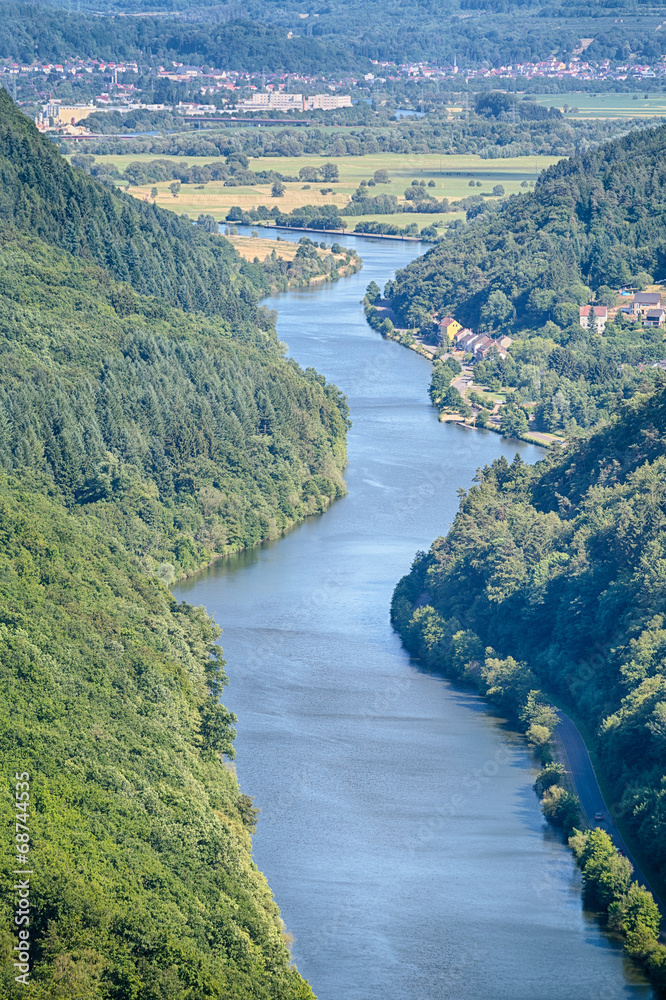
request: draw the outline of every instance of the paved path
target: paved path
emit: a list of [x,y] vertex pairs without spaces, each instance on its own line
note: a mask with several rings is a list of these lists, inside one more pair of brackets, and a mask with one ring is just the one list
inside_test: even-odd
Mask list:
[[[566,760],[567,769],[570,773],[584,813],[590,826],[603,828],[611,837],[616,847],[626,855],[634,869],[634,878],[650,890],[661,909],[662,913],[666,913],[663,903],[644,875],[628,849],[614,821],[601,792],[591,760],[582,736],[572,720],[560,710],[556,709],[560,721],[554,732],[562,744]],[[596,813],[603,813],[603,821],[593,819]]]

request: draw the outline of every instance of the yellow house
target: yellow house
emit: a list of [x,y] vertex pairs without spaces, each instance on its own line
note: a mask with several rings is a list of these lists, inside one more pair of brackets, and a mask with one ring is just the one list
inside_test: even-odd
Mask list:
[[457,334],[462,328],[461,324],[457,322],[454,318],[447,316],[442,319],[439,323],[439,338],[440,342],[444,342],[445,336],[452,343]]

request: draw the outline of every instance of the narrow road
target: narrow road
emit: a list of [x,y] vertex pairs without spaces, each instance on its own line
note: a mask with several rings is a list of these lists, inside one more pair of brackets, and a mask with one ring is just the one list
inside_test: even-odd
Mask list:
[[[628,849],[613,819],[607,804],[604,799],[586,746],[581,734],[571,719],[560,710],[555,709],[560,720],[554,734],[559,740],[563,748],[567,766],[586,818],[590,826],[603,828],[611,837],[615,845],[630,861],[634,870],[633,877],[652,893],[662,912],[666,913],[662,901],[643,873]],[[595,820],[595,814],[603,814],[603,820]]]

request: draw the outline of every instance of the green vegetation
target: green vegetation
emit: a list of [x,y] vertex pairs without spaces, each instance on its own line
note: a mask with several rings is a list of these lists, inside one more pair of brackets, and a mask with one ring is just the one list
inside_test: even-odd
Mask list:
[[[460,117],[460,111],[436,110],[422,118],[406,118],[395,122],[389,109],[380,107],[376,113],[364,104],[366,120],[359,125],[357,107],[336,113],[340,120],[306,128],[291,126],[287,117],[284,125],[249,128],[228,123],[217,131],[193,131],[181,116],[166,112],[101,113],[87,118],[86,125],[112,137],[79,141],[75,147],[87,153],[123,155],[149,153],[157,155],[204,156],[228,151],[232,135],[237,148],[249,157],[290,158],[316,156],[332,159],[383,154],[479,156],[484,159],[509,159],[522,156],[568,156],[589,148],[604,140],[650,124],[642,117],[617,121],[566,119],[561,116],[530,119],[517,115],[515,122],[504,114],[497,118],[472,113],[467,121]],[[125,134],[129,130],[157,129],[177,134],[137,137],[127,140],[114,140],[113,133]],[[61,151],[70,152],[74,147],[65,139],[61,141]],[[528,178],[534,179],[533,163],[524,167]],[[264,164],[265,169],[284,169],[282,164]],[[523,100],[525,108],[535,109],[537,105]],[[303,162],[292,171],[297,174]]]
[[[107,155],[73,154],[71,162],[100,180],[122,185],[140,201],[157,200],[158,204],[188,212],[193,219],[205,214],[221,220],[252,225],[264,222],[318,229],[345,229],[359,233],[418,236],[434,241],[438,236],[437,227],[454,225],[465,210],[499,197],[498,186],[511,193],[523,192],[535,177],[535,171],[553,163],[548,157],[506,159],[500,165],[477,156],[383,153],[341,158],[334,162],[319,156],[263,158],[253,160],[229,146],[223,146],[224,158],[159,158]],[[171,176],[179,179],[182,184],[175,202],[168,183]],[[271,188],[276,177],[283,182],[285,191],[277,198]],[[479,192],[469,196],[469,180],[473,176]],[[415,213],[410,220],[391,217],[400,213]],[[384,214],[367,214],[371,208]]]
[[273,293],[295,287],[305,287],[321,281],[337,281],[339,277],[354,273],[362,267],[362,261],[355,250],[348,250],[335,242],[328,250],[325,242],[315,243],[307,235],[300,238],[297,244],[284,240],[262,239],[258,235],[251,237],[230,236],[231,242],[246,260],[251,261],[256,274],[252,278],[258,283],[264,283],[266,292]]
[[[564,450],[555,450],[534,467],[526,466],[518,455],[510,466],[503,457],[477,473],[476,483],[463,498],[449,535],[436,541],[428,554],[419,553],[409,575],[399,582],[393,598],[392,619],[407,646],[432,669],[477,682],[487,696],[515,712],[534,688],[556,693],[565,705],[572,704],[594,734],[594,748],[615,802],[615,808],[663,882],[666,872],[666,818],[663,807],[664,653],[666,608],[661,570],[666,544],[666,463],[662,443],[666,427],[666,386],[662,378],[657,386],[648,383],[630,400],[619,405],[611,424]],[[628,933],[630,952],[644,957],[662,989],[664,955],[660,949],[653,963],[654,940],[643,941],[642,951]]]
[[[69,504],[90,507],[151,567],[169,575],[190,572],[215,557],[277,535],[305,515],[321,511],[343,491],[345,407],[336,389],[311,370],[304,374],[294,361],[284,362],[268,316],[258,312],[256,327],[180,312],[110,280],[108,275],[36,240],[6,230],[0,234],[0,308],[6,328],[12,331],[0,352],[5,379],[0,389],[0,465],[8,472],[28,468],[51,476]],[[250,262],[241,263],[240,272],[258,271],[258,279],[269,284],[271,276]]]
[[419,309],[423,316],[455,310],[456,317],[467,325],[514,332],[541,326],[550,319],[563,329],[578,317],[578,306],[589,299],[591,289],[631,284],[644,287],[653,275],[658,276],[664,244],[663,190],[666,183],[666,167],[661,156],[666,127],[648,129],[606,144],[590,152],[553,165],[541,174],[534,192],[504,200],[492,211],[476,215],[470,226],[444,239],[435,249],[400,272],[394,288],[394,309],[402,316]]
[[642,90],[638,93],[583,93],[535,96],[536,103],[549,108],[554,107],[561,111],[569,120],[576,121],[587,119],[634,119],[656,117],[666,118],[666,100],[663,94],[646,93]]
[[601,828],[583,833],[576,831],[569,841],[582,871],[585,897],[587,904],[607,914],[609,928],[625,936],[625,946],[630,955],[642,961],[661,996],[666,989],[666,947],[658,943],[661,915],[652,895],[639,883],[631,880],[632,866],[627,859],[618,854],[609,836]]
[[178,604],[87,510],[67,510],[49,478],[23,473],[17,476],[0,475],[0,509],[2,513],[0,672],[5,789],[16,771],[31,775],[31,952],[34,963],[28,987],[14,982],[12,911],[15,860],[11,852],[16,816],[8,793],[2,797],[2,904],[0,993],[8,1000],[126,1000],[129,996],[150,1000],[197,998],[312,1000],[312,992],[290,965],[278,911],[264,879],[251,861],[250,838],[256,815],[249,798],[240,793],[234,775],[220,763],[220,752],[230,755],[234,718],[216,703],[224,677],[212,643],[219,632],[201,610]]
[[[111,12],[183,11],[187,17],[106,18],[48,10],[34,4],[3,4],[0,21],[1,55],[24,62],[37,51],[41,59],[59,63],[75,53],[114,60],[122,53],[123,58],[174,60],[209,64],[221,68],[264,69],[329,74],[345,71],[377,71],[370,61],[452,63],[456,55],[468,65],[498,66],[548,59],[554,54],[567,59],[583,37],[595,39],[585,54],[593,59],[657,61],[666,50],[659,28],[664,8],[618,2],[578,4],[500,0],[445,0],[434,5],[423,0],[409,8],[396,4],[389,8],[378,0],[366,0],[362,3],[337,0],[307,12],[295,0],[276,6],[263,0],[251,0],[242,8],[227,7],[223,14],[245,20],[221,22],[205,0],[182,3],[170,0],[101,0],[100,9]],[[623,18],[630,18],[634,31],[628,33]]]
[[269,313],[257,306],[257,282],[267,280],[226,241],[165,212],[120,196],[64,163],[1,92],[0,97],[0,556],[0,675],[3,771],[31,773],[31,975],[28,987],[14,983],[12,920],[14,811],[8,794],[1,803],[3,871],[1,996],[34,1000],[205,1000],[312,1000],[312,992],[290,963],[286,936],[268,887],[251,859],[252,802],[239,791],[231,766],[235,718],[217,701],[225,681],[215,627],[202,611],[174,601],[163,585],[218,555],[270,537],[342,494],[347,408],[338,391],[316,373],[284,359]]
[[521,413],[532,418],[530,426],[533,430],[556,434],[565,433],[568,437],[611,417],[619,399],[629,398],[648,379],[657,379],[657,370],[650,368],[641,372],[641,367],[666,358],[666,344],[662,329],[635,324],[609,323],[603,337],[581,329],[577,323],[567,333],[552,331],[559,342],[547,335],[515,340],[506,359],[495,356],[474,366],[475,381],[494,387],[516,387],[511,401]]
[[530,417],[530,430],[571,435],[611,417],[618,399],[630,397],[646,378],[641,369],[666,358],[663,330],[631,323],[620,311],[601,336],[579,326],[579,307],[591,300],[611,306],[619,301],[616,289],[626,285],[644,289],[662,269],[665,252],[663,202],[666,177],[662,151],[666,128],[661,127],[616,140],[589,153],[555,164],[542,174],[533,193],[509,198],[476,215],[468,208],[469,224],[446,233],[435,248],[400,271],[385,292],[401,327],[415,327],[430,336],[437,316],[453,315],[463,324],[492,335],[509,332],[516,338],[505,361],[494,355],[475,366],[475,380],[494,389],[513,387],[511,412],[503,413],[503,433],[524,435]]
[[17,59],[21,62],[31,61],[37,52],[39,60],[57,63],[76,55],[107,60],[137,59],[144,63],[149,49],[157,60],[195,61],[224,69],[261,71],[264,65],[290,72],[319,73],[326,69],[352,70],[370,66],[367,57],[358,56],[344,43],[330,39],[325,42],[311,38],[287,38],[285,32],[273,26],[254,22],[249,19],[210,25],[194,25],[175,18],[151,17],[108,18],[48,9],[36,4],[13,4],[6,1],[0,4],[0,58]]
[[0,167],[3,179],[0,207],[0,218],[22,232],[35,234],[42,240],[108,269],[116,279],[129,282],[142,295],[156,295],[170,304],[224,316],[233,321],[249,320],[253,316],[254,300],[252,287],[238,277],[234,249],[223,239],[215,237],[151,203],[143,203],[105,187],[83,173],[75,171],[20,113],[11,110],[11,101],[5,90],[0,92]]

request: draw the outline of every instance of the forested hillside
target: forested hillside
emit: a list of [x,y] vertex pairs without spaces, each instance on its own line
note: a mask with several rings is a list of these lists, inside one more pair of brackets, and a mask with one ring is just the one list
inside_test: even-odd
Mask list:
[[666,427],[666,386],[663,381],[621,406],[614,423],[587,439],[530,467],[517,457],[510,466],[503,457],[479,472],[476,483],[463,498],[450,533],[416,558],[411,572],[397,586],[392,607],[393,620],[408,646],[432,668],[457,677],[474,677],[484,670],[484,656],[512,657],[512,672],[498,670],[491,694],[501,702],[503,690],[522,684],[556,694],[595,731],[595,746],[619,810],[663,879],[666,875],[666,808],[664,802],[666,714],[666,590],[663,583],[666,554],[666,460],[663,443]]
[[117,279],[128,282],[141,294],[156,295],[174,305],[221,315],[234,322],[254,318],[255,293],[251,285],[238,276],[238,256],[225,238],[215,237],[170,212],[119,193],[72,168],[13,105],[7,92],[0,88],[0,220],[105,268]]
[[261,19],[262,23],[251,20],[239,6],[231,10],[233,20],[200,24],[184,23],[182,19],[158,17],[124,18],[102,17],[84,13],[74,13],[32,4],[15,4],[4,0],[0,5],[0,57],[30,62],[35,56],[41,61],[57,62],[78,56],[110,60],[137,59],[143,63],[164,59],[211,64],[216,68],[260,72],[264,69],[311,73],[367,70],[370,66],[367,56],[355,53],[341,40],[322,40],[310,38],[287,38],[287,32],[272,25],[270,17]]
[[[191,1000],[283,1000],[312,1000],[313,994],[290,963],[280,918],[266,882],[251,860],[250,839],[256,812],[219,756],[231,753],[234,719],[216,701],[224,676],[209,651],[218,631],[201,610],[177,604],[97,519],[81,511],[69,512],[47,478],[28,474],[10,477],[0,473],[0,676],[3,768],[6,792],[2,799],[2,898],[0,995],[8,1000]],[[30,832],[31,974],[28,986],[15,982],[13,918],[15,882],[13,774],[30,773]]]
[[[14,983],[11,878],[2,894],[2,997],[75,1000],[202,1000],[206,998],[308,1000],[313,994],[290,964],[283,928],[267,885],[251,860],[252,806],[223,760],[233,756],[234,717],[217,703],[225,678],[214,641],[219,631],[202,611],[176,604],[163,584],[220,554],[269,538],[343,493],[347,407],[339,392],[316,373],[284,359],[269,315],[261,309],[232,246],[163,213],[146,214],[64,163],[3,98],[0,104],[1,165],[0,282],[0,675],[3,771],[31,773],[31,985]],[[3,872],[14,869],[14,811],[8,795],[1,806]],[[131,283],[116,280],[139,237],[143,242]],[[96,227],[111,250],[110,261],[90,252]],[[176,276],[160,298],[161,262]],[[153,278],[141,285],[141,262],[153,262]],[[58,221],[67,221],[66,241]]]
[[[208,0],[107,0],[80,4],[87,14],[58,10],[63,0],[39,4],[3,4],[0,8],[0,59],[59,61],[76,54],[109,59],[167,59],[211,64],[217,67],[261,71],[265,69],[325,74],[369,70],[371,59],[395,62],[428,61],[451,64],[456,55],[460,64],[497,66],[546,59],[554,54],[568,59],[583,37],[594,39],[587,53],[595,59],[623,60],[634,54],[638,61],[656,61],[664,52],[666,40],[657,29],[664,15],[664,5],[603,0],[574,5],[543,0],[421,0],[413,4],[342,0],[314,4],[307,10],[293,0],[278,6],[265,0],[250,0],[243,4],[212,5]],[[97,12],[174,12],[174,17],[96,17]],[[624,19],[631,18],[632,30],[628,33]]]
[[399,273],[393,289],[393,308],[403,323],[421,324],[434,309],[443,315],[451,311],[464,324],[511,331],[539,327],[550,319],[563,328],[577,320],[579,304],[587,302],[591,292],[604,285],[616,288],[629,283],[644,286],[649,276],[657,280],[666,274],[665,246],[666,126],[633,133],[551,167],[540,176],[534,192],[509,198],[495,210],[478,214],[464,230],[452,232],[437,246]]

